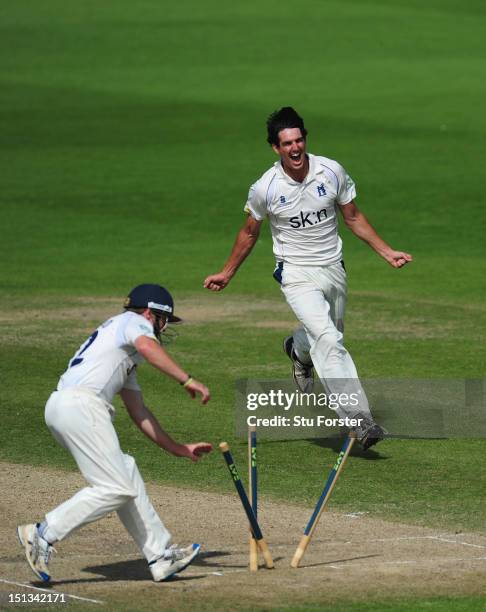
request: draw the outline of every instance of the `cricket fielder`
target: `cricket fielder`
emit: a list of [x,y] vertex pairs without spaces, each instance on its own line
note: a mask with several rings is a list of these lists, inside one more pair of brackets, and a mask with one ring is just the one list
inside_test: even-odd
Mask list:
[[331,159],[306,153],[306,130],[302,119],[292,107],[285,107],[269,116],[267,123],[268,142],[280,159],[250,188],[245,210],[249,216],[237,237],[231,253],[221,272],[208,276],[203,283],[211,291],[220,291],[226,287],[257,241],[263,220],[268,217],[271,228],[276,266],[274,274],[289,305],[302,325],[284,341],[284,350],[292,362],[294,380],[302,392],[311,392],[314,383],[313,368],[329,392],[360,399],[354,407],[342,405],[335,409],[340,417],[361,418],[361,426],[356,428],[356,437],[365,450],[383,438],[384,432],[374,421],[354,363],[343,343],[343,324],[346,300],[346,274],[342,253],[342,242],[338,234],[337,213],[341,213],[348,228],[395,268],[400,268],[413,260],[410,254],[392,249],[376,232],[354,202],[356,191],[354,182],[339,163]]
[[42,522],[18,526],[17,533],[31,569],[43,581],[50,581],[49,563],[54,544],[84,525],[115,511],[147,560],[154,581],[163,581],[188,566],[199,552],[200,544],[192,544],[185,548],[169,547],[170,535],[148,498],[142,478],[133,457],[122,452],[113,424],[115,412],[112,402],[115,395],[120,395],[132,419],[140,430],[159,447],[174,455],[198,461],[202,454],[213,450],[209,443],[182,444],[175,441],[162,429],[156,418],[146,406],[136,376],[136,369],[145,360],[160,371],[178,382],[191,397],[200,396],[204,405],[210,398],[209,390],[179,366],[160,345],[160,336],[169,323],[181,321],[174,314],[173,299],[167,290],[157,284],[142,284],[133,289],[126,299],[124,313],[112,317],[99,326],[74,355],[46,405],[45,420],[56,440],[71,453],[88,485],[62,504],[46,514]]

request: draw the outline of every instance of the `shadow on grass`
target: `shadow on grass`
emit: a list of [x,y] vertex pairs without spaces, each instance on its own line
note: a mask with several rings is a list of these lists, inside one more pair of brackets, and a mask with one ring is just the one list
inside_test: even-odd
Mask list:
[[[37,581],[31,583],[35,586],[46,588],[54,588],[61,585],[126,581],[152,581],[152,577],[146,561],[143,559],[133,559],[119,562],[83,567],[81,571],[96,574],[101,577],[93,577],[62,580],[54,580],[48,583]],[[247,564],[222,564],[219,562],[207,562],[208,559],[230,556],[232,553],[225,551],[209,551],[200,554],[191,565],[191,567],[205,568],[209,569],[213,568],[217,568],[223,571],[226,569],[238,569],[245,568]],[[176,582],[203,579],[207,575],[190,575],[182,573],[171,577],[167,582]]]
[[[104,578],[96,578],[78,579],[52,582],[51,585],[69,584],[73,584],[85,582],[101,582],[108,581],[112,582],[121,581],[144,581],[152,579],[147,563],[144,559],[134,559],[99,565],[88,566],[82,569],[82,571],[102,576]],[[218,568],[223,569],[244,567],[247,565],[231,565],[208,561],[210,559],[230,556],[231,553],[224,551],[209,551],[200,554],[191,565],[191,567],[206,568]],[[188,575],[182,573],[174,576],[167,581],[173,582],[200,579],[205,576],[192,575]]]
[[[218,551],[208,551],[200,554],[192,564],[194,566],[219,568],[223,571],[230,568],[246,568],[249,564],[246,562],[238,564],[226,564],[222,565],[218,562],[213,563],[205,561],[214,557],[229,556],[232,554],[230,552]],[[274,561],[277,562],[283,559],[281,555],[280,557],[274,557]]]
[[328,565],[332,565],[338,563],[344,563],[359,560],[367,559],[382,556],[378,554],[369,554],[371,555],[366,555],[343,559],[334,560],[322,562],[310,564],[306,564],[301,566],[303,569],[308,568]]
[[[340,437],[330,437],[328,438],[318,438],[308,439],[308,441],[317,446],[330,449],[337,453],[340,452],[344,443],[344,439]],[[370,460],[387,460],[389,457],[378,452],[372,449],[364,450],[357,444],[355,443],[351,451],[350,456]]]
[[[143,559],[134,559],[118,562],[84,567],[81,571],[102,576],[98,578],[96,577],[51,581],[50,586],[55,587],[59,585],[90,583],[115,582],[122,581],[152,581],[152,577],[146,561]],[[190,575],[182,573],[172,577],[166,582],[174,582],[200,579],[206,577],[201,575]],[[204,565],[199,562],[199,566]]]
[[[322,448],[327,448],[333,451],[337,454],[341,451],[344,443],[344,437],[333,436],[335,437],[319,438],[313,438],[282,440],[281,439],[277,440],[265,439],[264,442],[265,446],[278,445],[284,442],[289,444],[293,442],[299,442],[303,441],[311,443]],[[380,453],[373,449],[363,450],[359,444],[355,443],[351,451],[350,456],[368,460],[386,460],[391,457]]]
[[221,565],[221,563],[217,561],[213,562],[207,560],[231,555],[231,552],[221,551],[207,551],[209,552],[204,552],[198,555],[192,565],[201,567],[214,568],[220,568],[221,570],[229,568],[244,568],[248,564],[227,564]]

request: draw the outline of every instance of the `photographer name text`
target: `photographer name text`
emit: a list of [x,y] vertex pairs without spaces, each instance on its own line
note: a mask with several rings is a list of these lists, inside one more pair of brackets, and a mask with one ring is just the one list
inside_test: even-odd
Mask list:
[[268,427],[272,428],[277,427],[355,427],[360,426],[363,419],[359,418],[334,418],[326,417],[322,415],[318,415],[314,417],[306,417],[295,415],[292,417],[286,417],[281,415],[277,415],[269,418],[263,418],[252,415],[247,418],[247,425],[251,427]]

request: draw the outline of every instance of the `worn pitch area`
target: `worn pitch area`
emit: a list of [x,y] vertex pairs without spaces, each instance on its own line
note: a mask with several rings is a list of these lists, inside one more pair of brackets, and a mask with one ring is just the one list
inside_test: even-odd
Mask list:
[[[58,552],[51,564],[53,579],[50,589],[67,594],[66,600],[73,605],[96,606],[95,600],[115,609],[167,609],[193,605],[200,609],[207,606],[228,609],[249,607],[286,605],[317,601],[358,600],[420,595],[485,594],[484,575],[486,568],[486,537],[381,521],[361,515],[324,513],[300,569],[290,569],[290,560],[311,512],[310,508],[261,500],[260,519],[262,528],[274,556],[276,568],[252,574],[248,571],[248,533],[240,501],[231,492],[227,495],[149,484],[148,490],[155,506],[173,535],[174,543],[200,542],[204,545],[199,559],[181,575],[168,583],[153,584],[146,564],[114,514],[85,528],[57,545]],[[46,587],[37,582],[26,562],[15,533],[16,524],[40,520],[45,512],[72,494],[85,483],[80,475],[59,470],[4,463],[0,465],[2,491],[0,533],[0,605],[8,603],[8,593],[36,593],[31,587]]]

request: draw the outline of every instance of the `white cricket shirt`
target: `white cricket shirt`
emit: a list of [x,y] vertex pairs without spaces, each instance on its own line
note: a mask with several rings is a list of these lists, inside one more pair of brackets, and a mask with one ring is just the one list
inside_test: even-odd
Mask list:
[[136,339],[142,335],[156,339],[152,323],[140,315],[132,312],[126,312],[107,320],[84,342],[70,361],[67,369],[60,379],[57,387],[58,391],[75,386],[79,386],[90,389],[107,402],[111,403],[115,395],[123,389],[140,390],[136,377],[135,367],[144,361],[143,357],[138,353],[134,345]]
[[285,173],[279,160],[250,188],[245,210],[259,222],[268,216],[273,239],[273,251],[277,260],[297,265],[314,266],[329,265],[340,261],[342,257],[342,242],[338,234],[336,204],[348,204],[357,196],[354,182],[338,162],[325,157],[308,154],[309,162],[308,175],[302,183],[297,182]]

